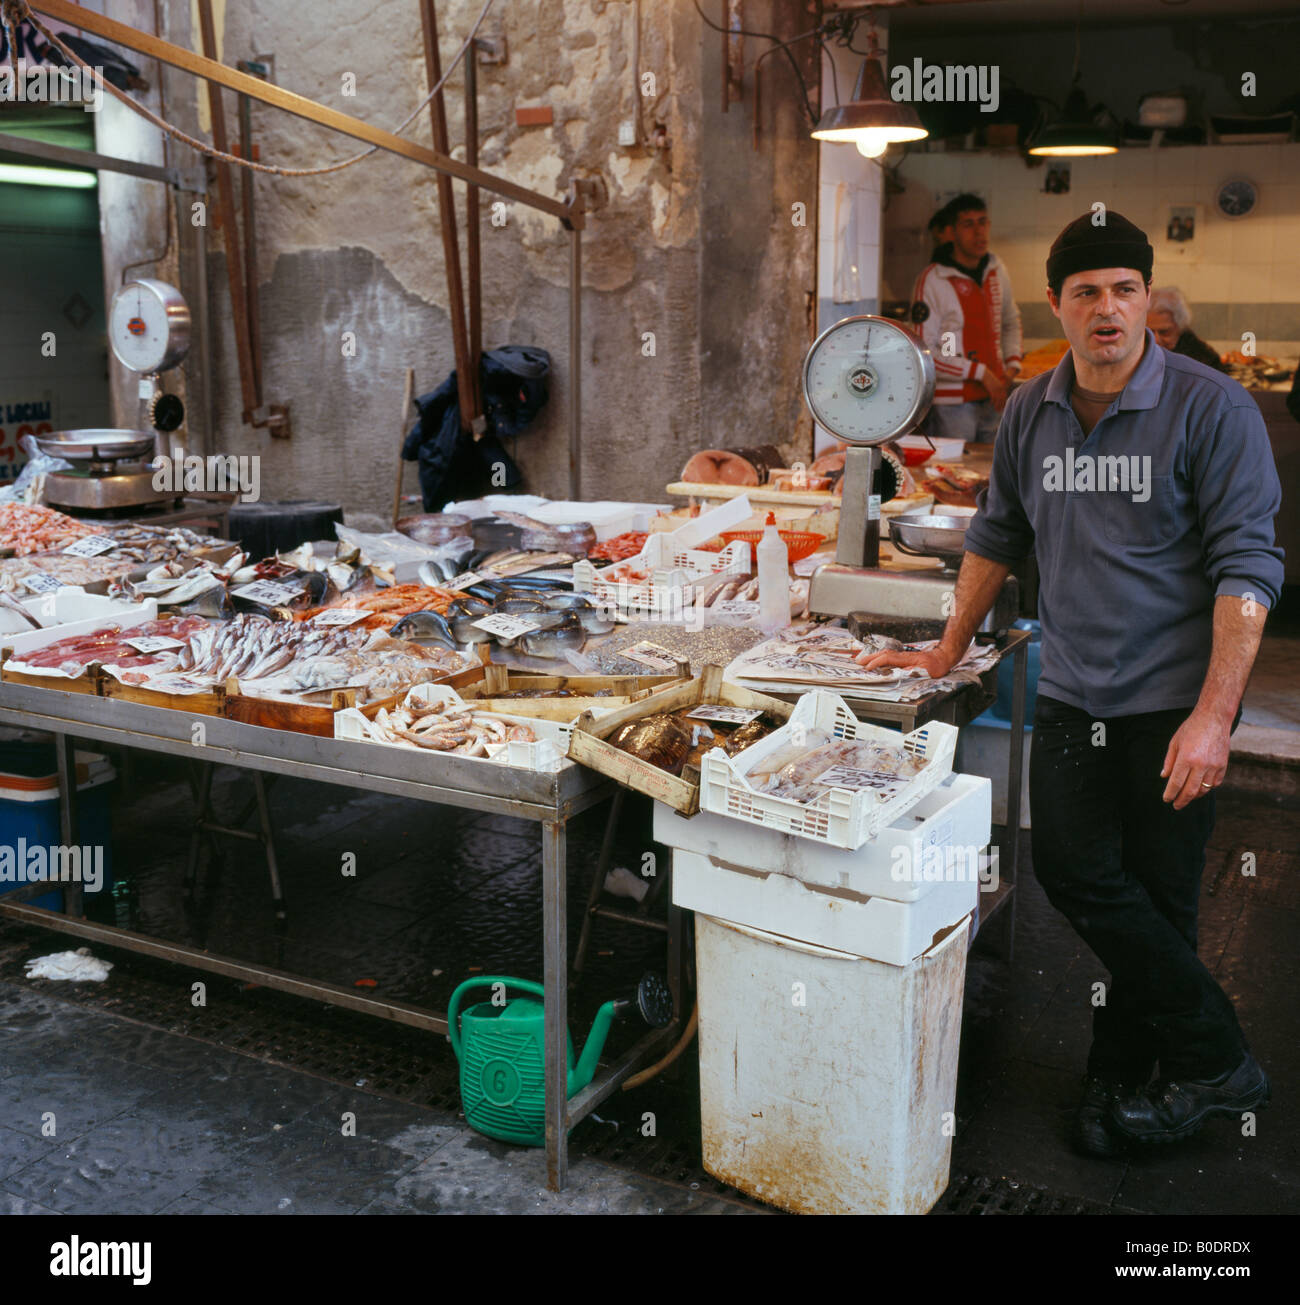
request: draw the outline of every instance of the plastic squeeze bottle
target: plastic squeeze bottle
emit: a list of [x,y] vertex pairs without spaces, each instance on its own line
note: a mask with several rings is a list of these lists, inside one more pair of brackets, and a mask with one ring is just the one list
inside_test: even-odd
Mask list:
[[759,595],[759,628],[765,635],[773,635],[790,624],[790,593],[788,551],[785,542],[780,538],[774,523],[770,518],[756,549]]

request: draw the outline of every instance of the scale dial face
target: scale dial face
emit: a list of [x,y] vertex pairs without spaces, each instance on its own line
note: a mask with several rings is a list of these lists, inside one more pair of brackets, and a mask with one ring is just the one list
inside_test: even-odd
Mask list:
[[113,298],[109,320],[109,338],[115,356],[128,369],[145,374],[152,374],[176,365],[186,356],[190,342],[191,318],[189,309],[179,291],[163,282],[142,278],[124,285]]
[[855,445],[879,445],[910,432],[929,409],[934,390],[934,367],[931,355],[908,331],[890,319],[873,316],[843,318],[821,334],[808,351],[803,374],[804,396],[815,419],[837,438]]

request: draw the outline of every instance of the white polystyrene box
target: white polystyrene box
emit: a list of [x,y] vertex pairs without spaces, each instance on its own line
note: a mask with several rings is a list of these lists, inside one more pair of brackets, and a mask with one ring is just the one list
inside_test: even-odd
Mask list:
[[893,966],[701,915],[696,918],[701,1116],[704,1166],[712,1176],[786,1210],[810,1213],[925,1214],[948,1186],[968,932],[965,918],[910,965]]
[[996,860],[986,851],[991,832],[991,781],[977,776],[953,774],[857,850],[844,849],[704,811],[688,820],[660,802],[654,808],[654,839],[671,847],[692,851],[752,870],[779,872],[804,882],[899,901],[914,901],[954,878],[973,875],[995,887]]
[[979,883],[963,880],[936,885],[933,890],[909,902],[866,896],[851,890],[818,887],[778,872],[755,870],[696,853],[674,849],[672,865],[672,899],[676,906],[792,939],[853,954],[897,966],[905,966],[932,946],[944,932],[977,908]]

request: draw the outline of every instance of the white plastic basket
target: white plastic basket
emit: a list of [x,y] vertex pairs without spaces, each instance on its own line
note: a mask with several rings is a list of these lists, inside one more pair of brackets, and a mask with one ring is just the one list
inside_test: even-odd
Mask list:
[[[485,714],[509,723],[528,726],[537,737],[536,742],[511,740],[499,745],[489,745],[489,756],[485,758],[460,755],[457,759],[488,765],[505,765],[543,772],[554,772],[568,764],[567,755],[572,726],[539,718],[510,715],[493,711]],[[334,714],[334,737],[392,747],[403,746],[370,738],[365,729],[369,723],[363,712],[355,708],[344,708]],[[451,686],[422,683],[409,690],[402,704],[446,704],[476,708],[472,700],[464,700]],[[427,756],[451,755],[428,751]],[[413,746],[408,751],[423,751]]]
[[[880,833],[917,801],[937,787],[951,772],[958,731],[953,725],[934,721],[903,736],[894,730],[858,721],[840,695],[817,689],[802,695],[787,724],[732,758],[716,747],[703,755],[701,770],[700,809],[847,849],[857,849]],[[817,728],[837,739],[865,740],[898,746],[927,762],[925,768],[885,801],[873,792],[833,788],[808,804],[760,793],[744,778],[758,763],[792,740],[797,730]]]
[[[743,575],[750,570],[750,548],[744,542],[734,541],[719,552],[681,547],[675,544],[671,534],[660,533],[649,535],[642,551],[633,558],[600,572],[588,561],[578,561],[573,568],[575,589],[594,594],[602,603],[623,608],[648,608],[657,610],[669,606],[679,609],[693,602],[699,582],[726,574]],[[644,582],[630,582],[603,578],[624,569],[650,572],[650,579]]]

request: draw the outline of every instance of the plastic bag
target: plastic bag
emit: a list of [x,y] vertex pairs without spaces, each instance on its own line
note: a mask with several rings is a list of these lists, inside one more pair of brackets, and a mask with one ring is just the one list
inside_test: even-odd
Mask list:
[[33,435],[25,435],[20,443],[28,459],[15,481],[11,484],[0,488],[0,502],[13,503],[39,504],[44,502],[44,476],[50,472],[73,469],[73,464],[64,459],[49,456],[41,452]]

